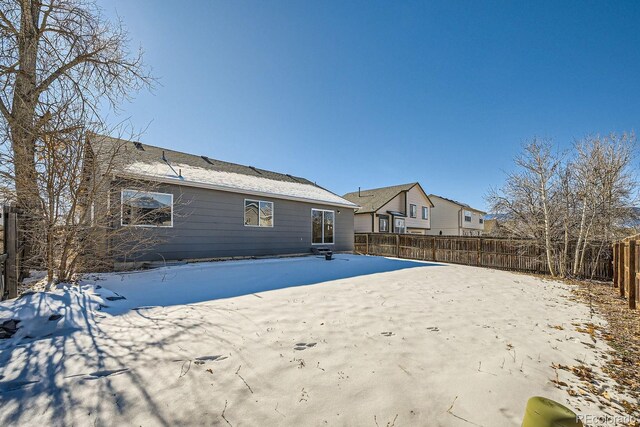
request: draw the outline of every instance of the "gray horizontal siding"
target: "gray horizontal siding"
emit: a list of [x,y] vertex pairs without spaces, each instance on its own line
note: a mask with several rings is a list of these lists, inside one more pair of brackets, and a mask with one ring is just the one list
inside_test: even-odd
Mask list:
[[[220,191],[173,185],[154,186],[152,191],[170,193],[174,195],[174,226],[170,228],[146,228],[142,231],[157,239],[159,243],[136,254],[133,258],[140,260],[175,260],[240,256],[258,256],[309,253],[312,247],[311,240],[311,208],[332,210],[336,212],[335,235],[335,244],[319,245],[330,247],[336,251],[354,251],[354,218],[353,209],[332,207],[326,205],[269,198]],[[244,199],[272,201],[274,205],[274,227],[244,227]],[[131,186],[121,185],[112,199],[119,212],[120,206],[119,190]]]

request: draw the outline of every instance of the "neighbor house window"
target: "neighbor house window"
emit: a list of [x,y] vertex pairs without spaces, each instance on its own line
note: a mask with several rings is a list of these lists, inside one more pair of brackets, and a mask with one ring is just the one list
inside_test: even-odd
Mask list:
[[417,214],[417,206],[413,204],[410,204],[410,217],[412,218],[416,218]]
[[485,223],[484,222],[483,218],[479,218],[479,223],[481,224]]
[[244,226],[263,227],[273,227],[273,213],[274,211],[273,202],[254,200],[245,199],[244,214]]
[[312,244],[334,244],[334,234],[335,212],[330,210],[312,209]]
[[429,218],[429,208],[423,206],[422,209],[422,219],[424,220],[428,220]]
[[379,217],[379,231],[382,232],[389,232],[389,217],[386,215],[382,215],[380,216]]
[[470,211],[466,211],[465,209],[464,214],[464,221],[467,222],[471,222],[472,220],[472,215]]
[[131,226],[162,227],[173,227],[173,194],[141,191],[125,189],[121,193],[121,202],[122,206],[121,215],[121,224]]

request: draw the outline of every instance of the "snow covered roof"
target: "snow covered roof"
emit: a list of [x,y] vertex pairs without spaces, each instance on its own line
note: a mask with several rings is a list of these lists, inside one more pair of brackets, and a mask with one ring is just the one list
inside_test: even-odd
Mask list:
[[327,190],[304,178],[218,160],[203,156],[195,155],[140,143],[103,136],[97,136],[92,139],[92,148],[104,153],[112,144],[124,153],[121,157],[126,159],[117,172],[123,175],[154,179],[159,182],[198,187],[255,195],[262,195],[270,197],[356,208],[357,205]]

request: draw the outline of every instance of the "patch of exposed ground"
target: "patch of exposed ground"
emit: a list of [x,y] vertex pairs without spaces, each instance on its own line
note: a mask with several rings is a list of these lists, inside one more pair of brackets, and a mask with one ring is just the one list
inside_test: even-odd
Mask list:
[[[640,400],[640,310],[630,310],[626,299],[620,297],[618,290],[608,283],[579,281],[571,281],[573,293],[578,300],[589,305],[591,311],[607,321],[606,325],[592,323],[576,326],[576,330],[589,335],[591,339],[602,338],[608,342],[612,350],[609,352],[607,362],[603,367],[603,371],[616,381],[619,392],[629,395]],[[578,366],[559,366],[558,368],[572,371],[592,393],[596,393],[603,404],[611,399],[606,390],[602,391],[593,386],[593,376],[587,371]],[[635,420],[626,424],[635,427],[640,426],[640,409],[637,405],[624,401],[619,402]]]

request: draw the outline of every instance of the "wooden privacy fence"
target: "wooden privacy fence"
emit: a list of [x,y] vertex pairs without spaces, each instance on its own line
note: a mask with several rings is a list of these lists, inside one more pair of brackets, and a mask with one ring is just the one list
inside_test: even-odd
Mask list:
[[614,287],[619,289],[620,296],[628,300],[629,308],[635,309],[640,302],[640,287],[639,283],[640,273],[640,248],[637,247],[640,245],[640,234],[639,234],[614,243],[613,246],[613,263],[614,275],[613,273]]
[[[520,239],[450,236],[432,236],[384,233],[356,233],[355,238],[355,251],[363,254],[395,257],[428,261],[453,263],[538,274],[550,274],[544,252],[530,240]],[[608,281],[614,277],[609,246],[607,245],[604,251],[597,256],[596,251],[586,253],[586,259],[577,276]]]

